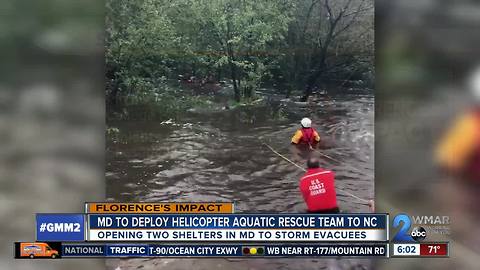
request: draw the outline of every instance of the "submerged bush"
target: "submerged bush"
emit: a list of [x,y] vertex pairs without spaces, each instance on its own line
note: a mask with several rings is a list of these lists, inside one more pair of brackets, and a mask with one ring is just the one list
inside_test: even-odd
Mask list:
[[129,88],[128,92],[135,93],[123,96],[118,107],[120,110],[115,110],[109,113],[109,118],[120,119],[155,120],[164,120],[172,118],[176,118],[180,115],[186,112],[190,108],[202,106],[207,106],[209,101],[209,97],[203,96],[193,96],[186,90],[168,84],[164,78],[159,79],[154,82],[143,78],[131,78],[125,81],[125,86]]

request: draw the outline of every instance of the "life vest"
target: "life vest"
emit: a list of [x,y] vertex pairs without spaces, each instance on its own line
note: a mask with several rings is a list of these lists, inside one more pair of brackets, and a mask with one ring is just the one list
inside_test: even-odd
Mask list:
[[317,131],[313,128],[301,128],[302,136],[300,142],[307,144],[312,144],[316,143],[315,136],[315,132]]
[[305,175],[301,178],[300,183],[300,190],[302,194],[306,204],[309,212],[312,212],[337,208],[337,203],[335,187],[334,182],[334,172],[326,170],[319,168],[317,169],[309,169]]

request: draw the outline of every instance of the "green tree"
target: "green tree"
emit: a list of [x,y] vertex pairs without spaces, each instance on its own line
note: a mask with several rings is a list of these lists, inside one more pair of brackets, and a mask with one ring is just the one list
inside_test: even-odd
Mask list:
[[143,94],[138,92],[147,91],[152,87],[151,83],[158,79],[169,74],[170,70],[171,51],[179,47],[180,41],[169,19],[163,12],[168,6],[158,1],[150,0],[142,1],[108,1],[107,5],[106,56],[107,73],[109,96],[110,102],[115,103],[120,91],[122,95],[134,94]]
[[187,1],[192,9],[197,11],[197,19],[192,22],[199,26],[198,33],[202,39],[207,39],[211,41],[205,49],[218,55],[213,64],[217,67],[227,67],[234,90],[234,97],[238,102],[242,97],[248,97],[252,94],[252,90],[259,84],[266,71],[263,61],[268,51],[268,45],[275,40],[284,38],[290,18],[284,7],[284,1],[278,1],[274,0],[268,1],[219,0],[211,1]]
[[303,100],[307,99],[318,80],[323,76],[332,75],[332,72],[337,72],[352,69],[352,65],[358,65],[366,60],[373,66],[373,0],[339,0],[335,1],[323,0],[301,0],[296,7],[295,18],[290,25],[287,40],[288,51],[292,52],[283,61],[285,75],[290,81],[298,86],[304,85],[304,93]]
[[150,91],[164,98],[169,94],[165,78],[175,78],[179,75],[210,77],[215,73],[218,81],[228,77],[233,87],[235,100],[250,99],[256,90],[262,83],[271,83],[281,91],[284,86],[288,89],[303,88],[304,99],[308,98],[315,86],[330,80],[346,81],[353,77],[359,80],[367,72],[373,73],[373,0],[267,0],[263,1],[241,0],[108,0],[107,4],[106,55],[108,87],[107,92],[110,102],[115,103],[118,98],[146,96]]

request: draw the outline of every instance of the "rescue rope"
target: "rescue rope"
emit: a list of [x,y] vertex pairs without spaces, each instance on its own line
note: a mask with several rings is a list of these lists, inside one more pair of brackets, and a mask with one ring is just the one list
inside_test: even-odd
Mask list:
[[311,150],[319,154],[324,157],[329,158],[329,159],[338,163],[342,163],[340,161],[326,154],[324,154],[318,150],[314,148],[313,148],[311,144],[309,144],[310,150]]
[[359,197],[351,193],[341,189],[338,190],[344,193],[344,194],[352,197],[356,199],[361,202],[366,203],[370,205],[370,200],[367,200]]
[[293,165],[297,167],[305,172],[306,172],[306,169],[301,166],[297,164],[292,161],[275,150],[269,145],[265,143],[262,144],[266,146],[270,149],[270,150],[279,156]]
[[[305,172],[307,171],[306,169],[292,161],[283,155],[278,152],[269,145],[268,144],[263,142],[262,144],[266,146],[268,148],[273,152],[282,158],[298,168]],[[370,201],[359,197],[347,191],[340,189],[338,190],[344,193],[344,194],[354,198],[358,200],[359,201],[369,204],[370,202]]]

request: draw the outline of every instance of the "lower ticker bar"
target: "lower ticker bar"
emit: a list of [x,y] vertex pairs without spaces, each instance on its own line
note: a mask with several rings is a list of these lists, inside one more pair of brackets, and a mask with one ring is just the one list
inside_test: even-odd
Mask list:
[[133,244],[62,244],[62,258],[95,257],[335,257],[339,256],[352,257],[388,257],[388,248],[387,244],[359,244],[337,245],[305,245],[296,244],[274,245],[250,244],[246,245],[232,244],[179,245]]

